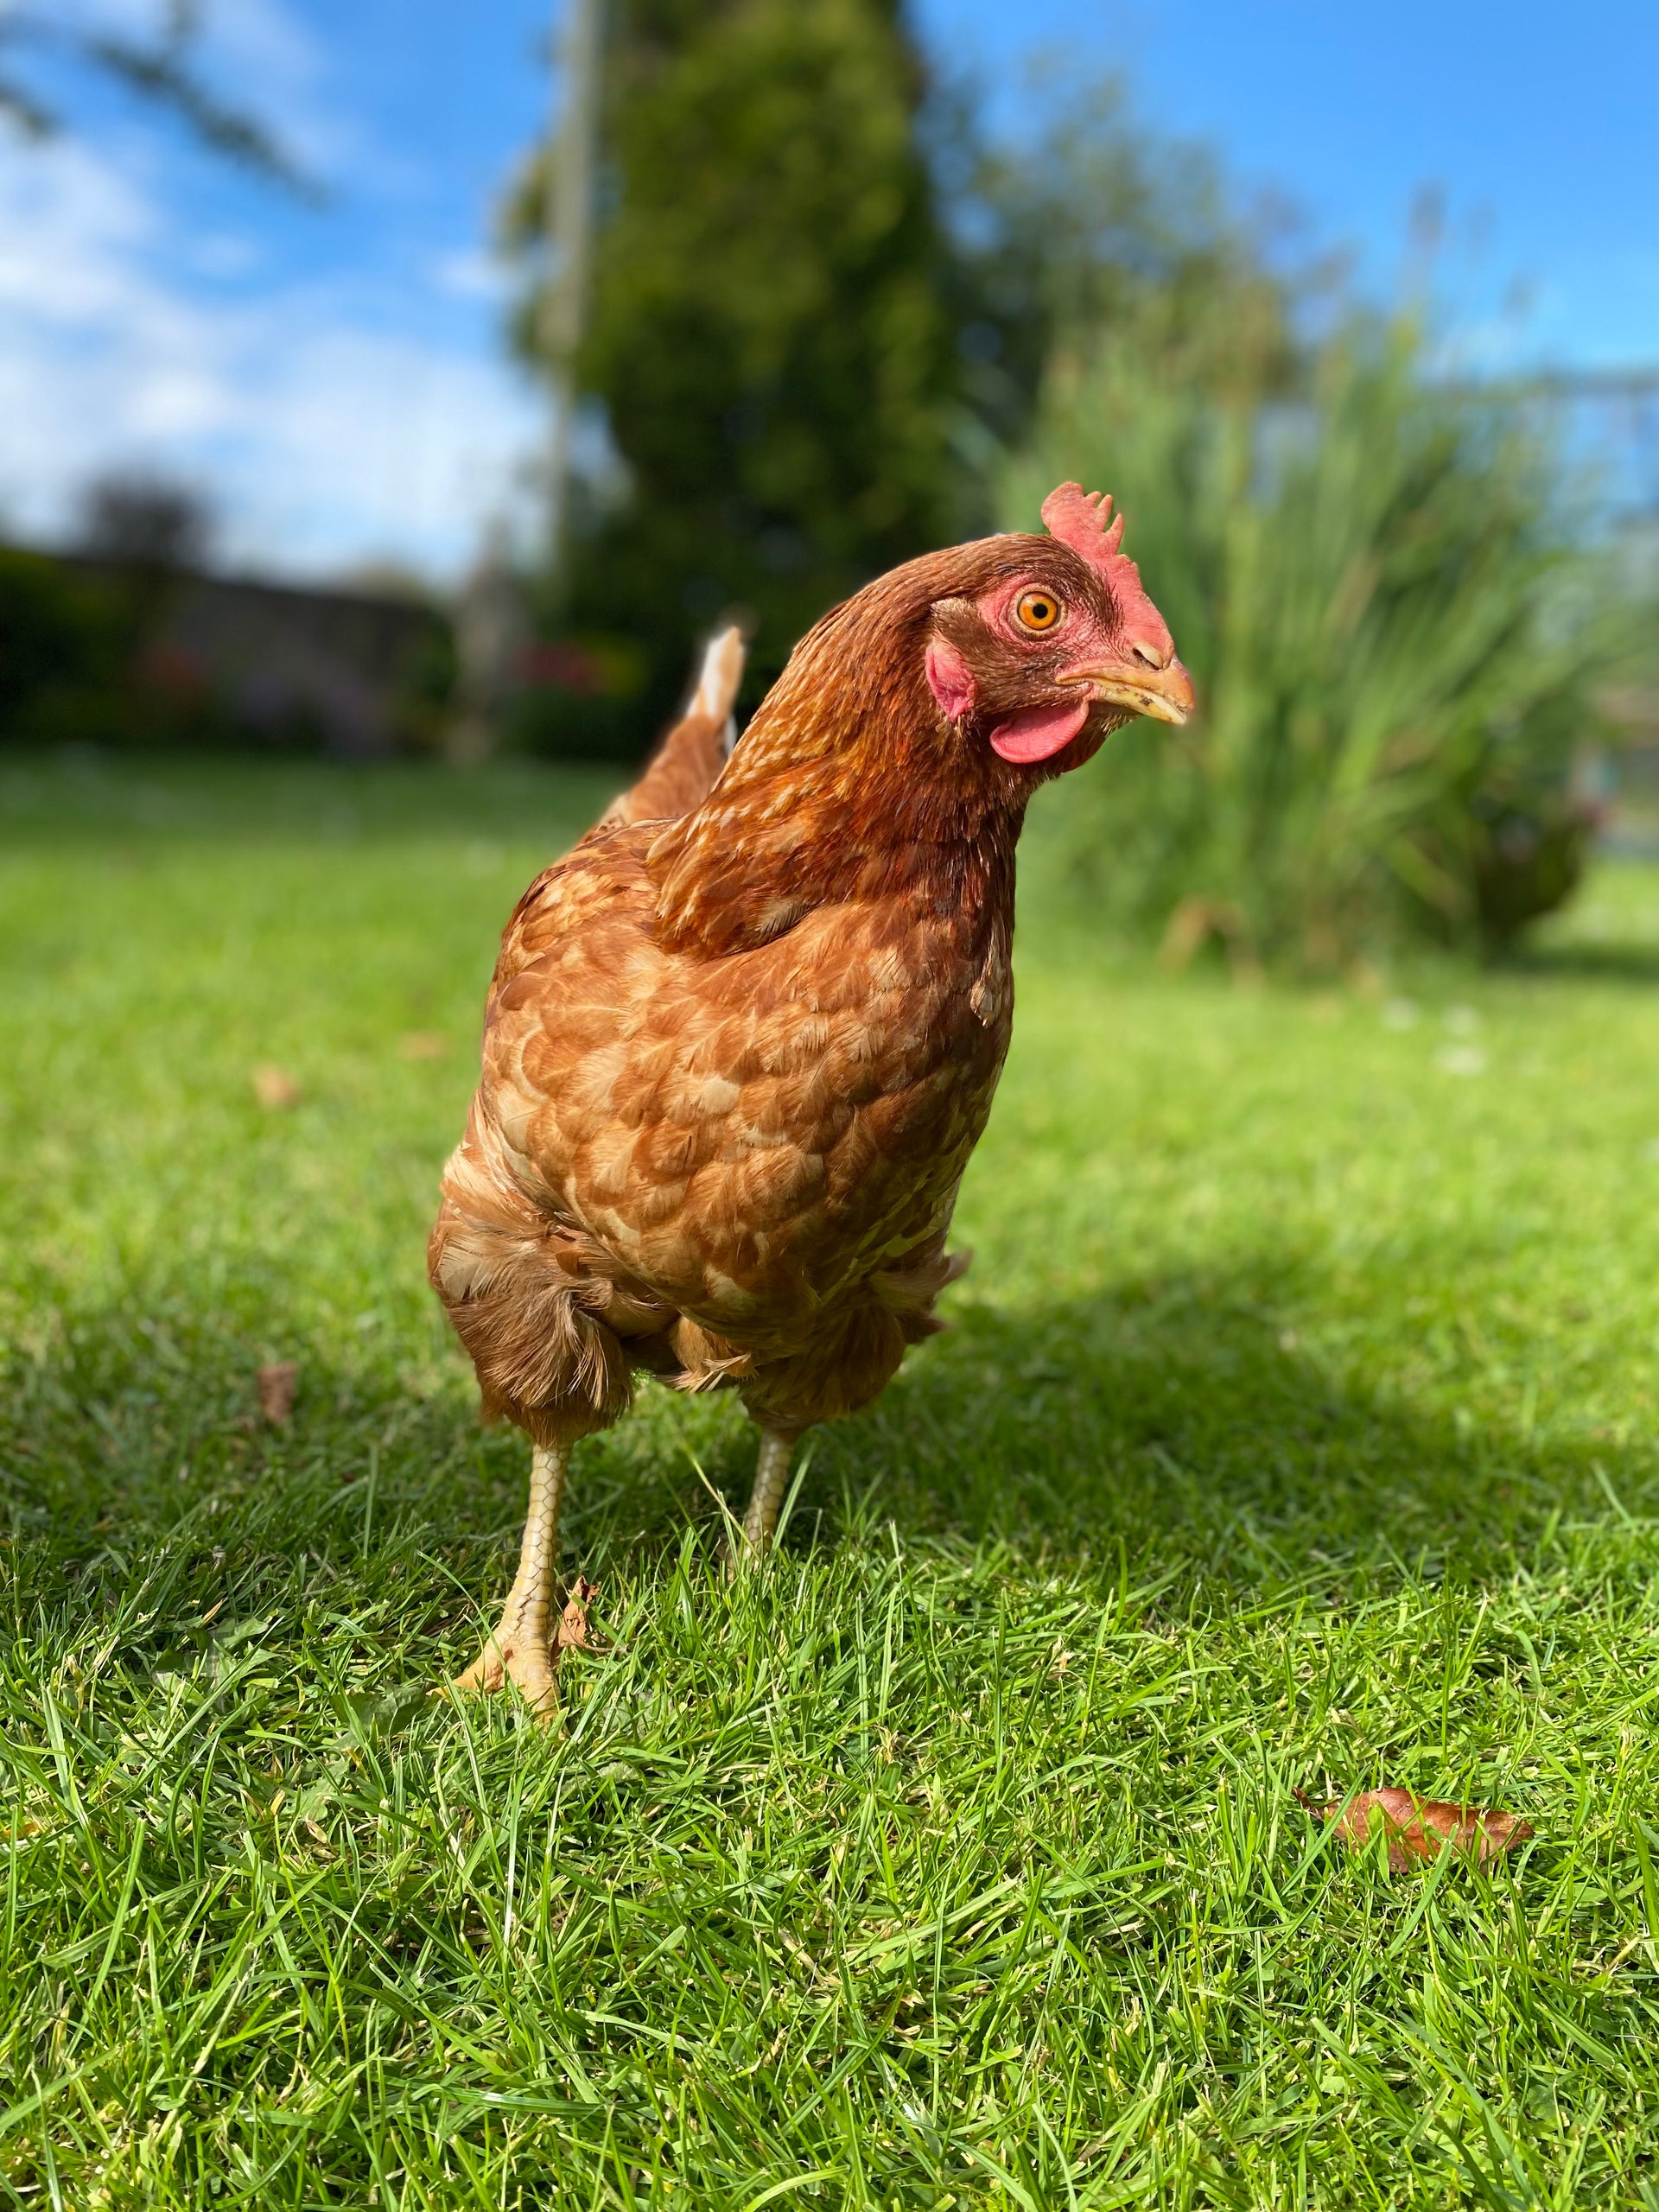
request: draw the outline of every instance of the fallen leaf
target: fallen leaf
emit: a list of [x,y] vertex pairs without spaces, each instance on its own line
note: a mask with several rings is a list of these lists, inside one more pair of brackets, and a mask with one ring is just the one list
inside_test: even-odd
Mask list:
[[289,1109],[300,1102],[303,1092],[296,1079],[284,1070],[273,1065],[262,1065],[253,1071],[251,1079],[253,1090],[258,1103],[268,1110]]
[[267,1364],[258,1369],[257,1378],[260,1411],[265,1421],[277,1427],[285,1426],[290,1417],[297,1379],[297,1363],[290,1360]]
[[1408,1789],[1389,1787],[1320,1805],[1300,1789],[1293,1793],[1302,1808],[1319,1819],[1336,1822],[1337,1831],[1352,1849],[1361,1849],[1376,1827],[1386,1836],[1390,1871],[1407,1872],[1414,1863],[1432,1860],[1448,1847],[1484,1864],[1535,1835],[1532,1827],[1513,1813],[1421,1799]]
[[599,1649],[602,1648],[591,1635],[588,1606],[598,1595],[598,1586],[579,1574],[571,1590],[562,1615],[556,1637],[556,1649],[561,1652],[568,1649]]
[[450,1049],[450,1039],[442,1033],[425,1031],[406,1033],[399,1040],[397,1049],[400,1057],[408,1061],[431,1061],[447,1057]]

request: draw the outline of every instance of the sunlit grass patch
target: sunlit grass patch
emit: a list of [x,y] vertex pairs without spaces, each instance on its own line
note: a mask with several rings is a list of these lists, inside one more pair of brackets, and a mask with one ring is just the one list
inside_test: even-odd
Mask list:
[[[1659,1154],[1659,876],[1609,870],[1526,968],[1488,976],[1426,964],[1357,991],[1251,993],[1118,963],[1031,908],[1013,1062],[958,1222],[976,1255],[953,1319],[868,1414],[818,1437],[779,1561],[753,1583],[726,1582],[709,1488],[740,1498],[754,1446],[735,1407],[646,1389],[628,1422],[578,1452],[567,1554],[597,1581],[609,1655],[570,1656],[563,1726],[544,1735],[507,1701],[458,1709],[426,1695],[472,1649],[515,1539],[525,1454],[512,1433],[486,1433],[421,1271],[438,1168],[461,1122],[494,934],[525,880],[598,805],[603,780],[38,767],[1,774],[0,1285],[6,1893],[0,2168],[21,2202],[72,2206],[1109,2205],[1635,2205],[1655,2195],[1659,1501],[1652,1443]],[[1379,1852],[1351,1857],[1293,1800],[1383,1783],[1521,1813],[1537,1832],[1512,1860],[1390,1878]],[[260,1418],[257,1370],[291,1358],[299,1384],[286,1427]],[[262,1103],[259,1068],[283,1070],[294,1096]]]

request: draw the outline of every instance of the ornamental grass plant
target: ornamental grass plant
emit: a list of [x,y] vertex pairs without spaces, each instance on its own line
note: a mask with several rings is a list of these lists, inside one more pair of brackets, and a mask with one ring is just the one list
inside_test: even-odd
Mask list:
[[1239,966],[1271,963],[1326,973],[1414,935],[1491,950],[1567,897],[1578,879],[1589,818],[1573,795],[1574,761],[1602,735],[1596,696],[1623,649],[1630,612],[1584,539],[1548,421],[1522,403],[1453,391],[1427,378],[1421,334],[1406,321],[1389,327],[1351,322],[1319,352],[1299,397],[1268,397],[1242,343],[1235,362],[1211,332],[1203,346],[1159,345],[1137,328],[1061,359],[1032,442],[1006,464],[1003,523],[1029,528],[1045,489],[1065,476],[1111,488],[1128,518],[1127,548],[1139,562],[1199,687],[1199,715],[1181,733],[1140,722],[1115,740],[1112,773],[1090,779],[1048,823],[1049,857],[1097,912],[1164,936],[1176,954],[1220,939]]

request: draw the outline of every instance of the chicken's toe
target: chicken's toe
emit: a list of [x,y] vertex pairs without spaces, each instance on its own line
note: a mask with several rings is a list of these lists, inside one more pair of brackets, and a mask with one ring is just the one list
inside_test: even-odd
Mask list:
[[448,1685],[450,1694],[493,1694],[511,1682],[535,1711],[546,1712],[557,1706],[557,1654],[543,1639],[532,1637],[504,1640],[497,1634],[487,1640],[476,1659]]

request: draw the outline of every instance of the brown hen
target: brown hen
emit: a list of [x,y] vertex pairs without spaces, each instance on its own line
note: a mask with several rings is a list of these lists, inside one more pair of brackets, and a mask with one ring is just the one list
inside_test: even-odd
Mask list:
[[429,1244],[430,1276],[476,1366],[486,1413],[514,1421],[533,1442],[531,1503],[518,1572],[498,1627],[459,1687],[493,1688],[510,1679],[537,1706],[552,1700],[558,1510],[572,1445],[621,1415],[639,1369],[687,1389],[734,1386],[762,1433],[741,1549],[764,1551],[775,1529],[794,1443],[807,1427],[868,1403],[935,1321],[933,1301],[962,1266],[944,1248],[959,1180],[986,1121],[1010,1035],[1014,847],[1033,789],[1088,760],[1111,730],[1137,713],[1184,721],[1192,687],[1102,499],[1065,485],[1043,507],[1049,536],[1004,535],[922,557],[876,581],[828,615],[806,636],[734,750],[728,715],[742,660],[734,632],[715,642],[692,705],[632,791],[526,892],[507,925],[486,1007],[480,1081]]

